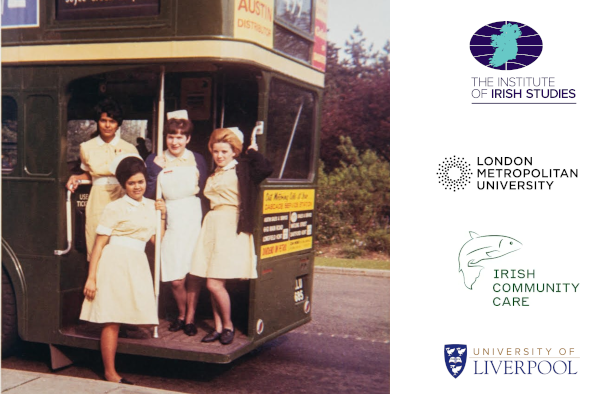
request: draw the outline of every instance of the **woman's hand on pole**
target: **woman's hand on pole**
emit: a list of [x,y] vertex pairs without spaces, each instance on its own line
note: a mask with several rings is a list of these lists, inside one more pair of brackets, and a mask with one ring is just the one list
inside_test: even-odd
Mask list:
[[70,192],[74,192],[78,187],[82,180],[90,180],[91,178],[89,174],[88,173],[84,173],[80,175],[73,175],[71,176],[66,184],[66,189],[72,191]]
[[163,199],[157,199],[155,202],[155,209],[161,211],[161,218],[164,220],[166,217],[166,213],[167,211],[165,203]]
[[251,150],[258,151],[258,145],[255,143],[251,144],[246,150],[247,151],[253,149]]

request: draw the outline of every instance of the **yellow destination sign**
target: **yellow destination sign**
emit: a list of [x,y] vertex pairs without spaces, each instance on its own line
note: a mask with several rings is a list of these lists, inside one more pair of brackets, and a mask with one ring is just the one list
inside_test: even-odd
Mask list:
[[294,211],[314,210],[315,193],[315,189],[292,189],[290,190],[267,190],[264,192],[263,203],[263,214],[286,213]]

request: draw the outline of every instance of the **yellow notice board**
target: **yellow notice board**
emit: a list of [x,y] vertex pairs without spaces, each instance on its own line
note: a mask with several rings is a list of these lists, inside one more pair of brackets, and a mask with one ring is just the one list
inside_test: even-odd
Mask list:
[[314,210],[315,189],[298,189],[296,190],[266,190],[264,193],[263,214],[281,213],[293,211]]
[[315,189],[294,189],[292,190],[265,190],[263,201],[263,221],[260,257],[262,259],[304,250],[311,249],[313,245],[313,214],[315,198]]
[[268,48],[273,48],[273,32],[274,10],[274,0],[235,0],[234,27],[234,38],[248,40],[262,45]]

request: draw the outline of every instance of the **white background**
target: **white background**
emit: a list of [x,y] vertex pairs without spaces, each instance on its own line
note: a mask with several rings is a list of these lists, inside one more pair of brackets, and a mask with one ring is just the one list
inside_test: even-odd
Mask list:
[[[595,116],[595,55],[593,27],[594,7],[590,1],[417,1],[393,3],[391,9],[392,56],[391,107],[392,180],[391,361],[391,387],[398,393],[446,392],[471,393],[571,392],[594,393],[595,349],[593,314],[595,266],[595,160],[593,139]],[[447,372],[443,357],[445,344],[467,344],[469,357],[476,348],[553,348],[574,348],[573,371],[577,375],[504,375],[502,367],[498,374],[475,375],[473,359],[468,358],[464,373],[456,380]],[[473,33],[486,24],[505,20],[519,21],[530,26],[541,35],[544,46],[540,59],[524,69],[509,72],[490,69],[474,60],[468,46]],[[575,89],[577,105],[471,105],[472,77],[555,77],[555,89]],[[554,179],[552,190],[490,191],[477,190],[477,157],[532,157],[534,169],[578,169],[578,179]],[[465,287],[458,269],[458,252],[469,238],[469,230],[481,235],[498,234],[518,239],[524,248],[500,258],[480,262],[485,267],[471,291]],[[529,307],[493,307],[494,294],[493,283],[579,283],[578,292],[511,294],[529,297]],[[438,165],[451,156],[463,157],[473,167],[472,183],[460,192],[446,191],[438,182]],[[535,269],[536,279],[507,281],[494,279],[494,269]]]

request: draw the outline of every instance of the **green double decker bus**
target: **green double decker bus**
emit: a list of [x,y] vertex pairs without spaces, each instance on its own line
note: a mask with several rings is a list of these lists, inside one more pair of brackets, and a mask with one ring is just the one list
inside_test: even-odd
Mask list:
[[70,175],[79,171],[79,145],[96,130],[92,109],[102,97],[112,97],[122,106],[125,117],[119,131],[122,138],[143,149],[156,151],[158,135],[159,101],[163,94],[165,111],[186,109],[195,127],[188,147],[211,161],[206,141],[214,128],[238,126],[248,136],[256,124],[264,125],[256,139],[261,151],[273,164],[276,172],[260,185],[254,237],[258,258],[258,279],[229,281],[236,338],[230,346],[200,343],[201,331],[207,332],[212,314],[207,289],[202,290],[197,311],[198,336],[190,338],[181,333],[166,330],[177,311],[169,290],[164,287],[159,298],[159,336],[147,335],[141,328],[120,339],[118,351],[122,353],[226,364],[270,340],[311,321],[315,227],[315,192],[326,47],[326,0],[31,0],[2,2],[2,352],[7,355],[21,340],[50,345],[53,369],[68,364],[69,348],[99,349],[100,326],[79,320],[87,271],[83,214],[90,186],[81,185],[72,195],[64,186]]

